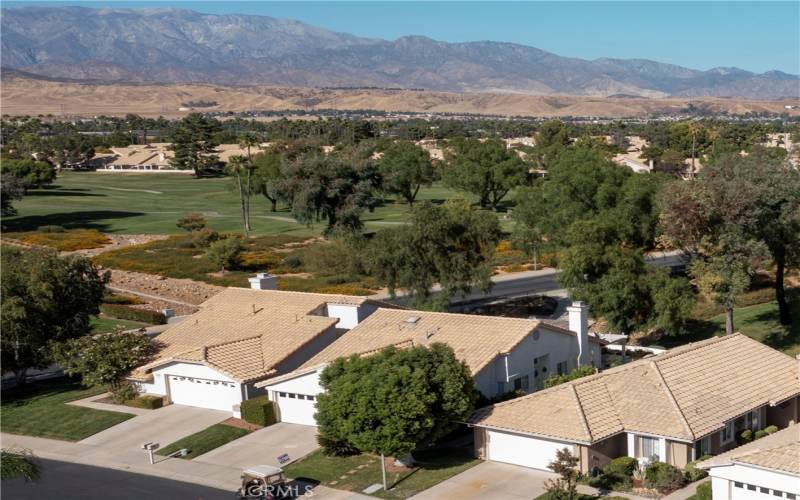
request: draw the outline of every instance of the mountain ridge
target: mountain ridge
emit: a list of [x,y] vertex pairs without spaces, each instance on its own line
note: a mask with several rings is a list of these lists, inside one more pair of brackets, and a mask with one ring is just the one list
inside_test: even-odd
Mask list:
[[800,98],[800,77],[775,70],[759,74],[736,68],[714,68],[705,71],[644,59],[597,58],[593,60],[565,57],[525,45],[497,41],[444,42],[420,35],[408,35],[392,40],[359,37],[351,34],[332,31],[293,20],[241,14],[216,15],[175,8],[134,9],[32,6],[2,9],[2,66],[41,76],[82,80],[178,83],[202,83],[314,87],[361,86],[419,88],[448,92],[491,92],[542,95],[562,94],[600,97],[619,94],[647,97],[712,97],[727,96],[757,99]]

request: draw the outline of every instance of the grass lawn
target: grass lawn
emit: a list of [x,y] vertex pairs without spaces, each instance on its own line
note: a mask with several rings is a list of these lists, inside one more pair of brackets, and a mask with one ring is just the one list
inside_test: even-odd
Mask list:
[[125,330],[136,329],[147,326],[151,326],[146,323],[134,321],[111,318],[104,316],[93,316],[91,319],[91,323],[92,333],[109,333],[121,329]]
[[[318,481],[326,486],[360,493],[369,486],[381,482],[380,457],[365,454],[349,457],[327,457],[320,450],[283,469],[289,477],[296,479],[304,478]],[[379,491],[373,495],[385,498],[408,498],[474,466],[481,462],[463,451],[452,450],[434,452],[418,452],[413,455],[420,463],[419,467],[403,472],[387,472],[387,481],[390,488],[389,492]]]
[[[4,229],[10,232],[33,231],[43,225],[58,225],[69,229],[80,228],[95,229],[110,233],[133,234],[172,234],[181,231],[174,225],[177,219],[191,211],[205,214],[211,228],[221,232],[241,232],[238,195],[232,188],[232,181],[227,178],[196,178],[180,174],[114,174],[90,172],[61,172],[53,185],[45,189],[32,190],[21,200],[14,203],[19,215],[3,218]],[[306,237],[319,234],[324,227],[324,222],[311,228],[294,220],[286,207],[281,205],[276,213],[269,212],[268,200],[256,195],[251,202],[253,234],[289,234]],[[363,219],[368,230],[374,230],[405,222],[409,211],[406,204],[398,200],[389,200],[371,213],[365,211]],[[474,197],[435,184],[420,190],[417,199],[438,202],[462,196],[473,201]]]
[[[753,297],[745,296],[742,301],[749,304],[734,309],[734,326],[736,330],[771,347],[782,351],[792,356],[800,355],[800,289],[786,289],[787,297],[794,321],[792,325],[788,328],[780,324],[779,320],[777,302],[773,300],[757,303],[747,303],[759,297],[772,297],[772,290],[764,290],[751,294]],[[716,335],[725,335],[725,313],[693,319],[688,327],[691,335],[672,338],[664,337],[658,343],[668,348],[688,342],[700,340]]]
[[3,391],[2,405],[0,407],[0,431],[9,433],[74,441],[78,441],[131,418],[131,414],[99,410],[74,406],[64,403],[103,393],[105,388],[85,388],[77,380],[66,377],[33,383],[24,388],[16,388]]
[[167,456],[183,448],[188,449],[189,453],[182,458],[190,460],[196,457],[250,433],[249,430],[244,429],[223,424],[215,424],[203,430],[188,436],[170,444],[156,452],[158,455]]

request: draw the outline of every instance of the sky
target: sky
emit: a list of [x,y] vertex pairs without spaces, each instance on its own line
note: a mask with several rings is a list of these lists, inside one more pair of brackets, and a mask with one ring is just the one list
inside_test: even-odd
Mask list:
[[774,69],[800,75],[800,0],[778,2],[756,1],[682,1],[664,2],[647,0],[615,2],[598,1],[500,2],[455,1],[433,2],[402,1],[390,2],[362,1],[339,2],[333,1],[310,2],[298,1],[269,2],[255,1],[97,1],[83,2],[3,1],[4,8],[25,5],[78,5],[90,7],[140,8],[145,7],[177,7],[215,14],[237,13],[262,15],[299,20],[316,26],[366,37],[393,39],[407,35],[422,35],[442,41],[457,42],[484,40],[511,42],[532,46],[564,56],[592,59],[601,57],[624,58],[643,58],[704,70],[716,67],[737,67],[758,73]]

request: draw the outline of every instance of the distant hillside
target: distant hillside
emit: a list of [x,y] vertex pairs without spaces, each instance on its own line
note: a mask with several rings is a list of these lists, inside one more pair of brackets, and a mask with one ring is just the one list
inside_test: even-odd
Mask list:
[[591,61],[565,57],[518,44],[492,42],[446,43],[419,36],[403,37],[393,41],[363,38],[312,26],[296,21],[249,15],[209,15],[180,9],[94,9],[78,7],[26,7],[2,9],[2,66],[49,77],[124,82],[202,82],[233,85],[244,84],[313,87],[397,87],[444,91],[606,96],[617,95],[648,97],[687,96],[734,96],[756,99],[800,97],[800,77],[775,71],[757,74],[734,68],[716,68],[705,72],[643,59],[599,59]]

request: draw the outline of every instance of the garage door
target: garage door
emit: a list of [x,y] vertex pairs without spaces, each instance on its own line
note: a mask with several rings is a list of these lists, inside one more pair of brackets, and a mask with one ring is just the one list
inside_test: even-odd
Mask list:
[[316,422],[314,416],[316,412],[315,403],[316,405],[316,398],[310,395],[282,392],[276,392],[280,416],[280,420],[284,422],[315,426]]
[[487,443],[488,459],[493,461],[509,463],[537,469],[548,470],[548,465],[555,460],[557,451],[566,447],[572,449],[571,445],[563,443],[513,434],[491,431],[487,431]]
[[168,375],[171,401],[176,404],[228,411],[232,411],[233,405],[241,403],[241,393],[239,384],[230,382],[209,379]]

